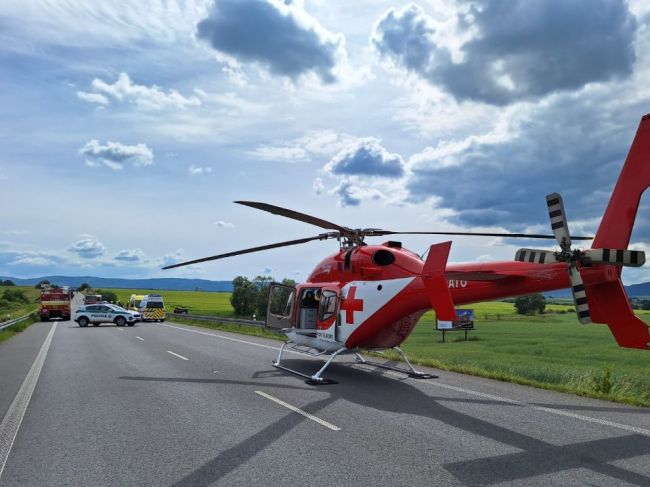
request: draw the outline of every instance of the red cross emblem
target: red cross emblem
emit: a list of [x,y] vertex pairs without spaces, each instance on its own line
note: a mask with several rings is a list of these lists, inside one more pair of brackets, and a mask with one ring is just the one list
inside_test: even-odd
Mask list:
[[354,324],[354,311],[363,311],[363,299],[355,299],[356,289],[356,285],[349,288],[346,298],[342,300],[341,309],[346,311],[346,324]]

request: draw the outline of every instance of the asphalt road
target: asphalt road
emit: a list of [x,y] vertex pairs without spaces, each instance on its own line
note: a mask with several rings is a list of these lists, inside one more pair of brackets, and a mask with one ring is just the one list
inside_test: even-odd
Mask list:
[[[650,410],[439,371],[440,379],[414,380],[345,364],[333,365],[326,375],[340,384],[315,387],[270,366],[280,344],[274,341],[166,323],[120,328],[110,325],[82,328],[71,322],[34,324],[28,331],[0,345],[0,418],[8,414],[9,404],[49,335],[50,343],[34,390],[10,449],[0,480],[1,486],[208,486],[294,485],[307,486],[370,485],[374,486],[491,485],[594,485],[599,486],[650,485]],[[289,365],[315,371],[320,362],[290,354]]]

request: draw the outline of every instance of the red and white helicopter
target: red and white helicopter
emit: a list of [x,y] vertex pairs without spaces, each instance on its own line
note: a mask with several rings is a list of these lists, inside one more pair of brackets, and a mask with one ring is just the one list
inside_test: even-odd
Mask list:
[[[166,269],[318,240],[338,239],[340,250],[322,260],[304,283],[294,288],[274,283],[270,289],[267,326],[280,329],[289,339],[281,348],[274,366],[306,378],[309,384],[332,383],[321,376],[338,355],[354,354],[358,362],[403,372],[414,378],[430,378],[434,376],[415,371],[399,347],[425,312],[433,308],[439,320],[456,320],[455,306],[476,302],[567,288],[571,287],[579,321],[583,323],[607,323],[620,347],[650,349],[650,332],[647,324],[634,315],[620,278],[623,266],[641,267],[645,261],[644,251],[627,250],[641,196],[650,183],[650,114],[642,118],[635,138],[591,247],[585,250],[573,248],[561,197],[557,192],[546,197],[553,235],[497,233],[421,232],[399,232],[372,228],[352,229],[303,213],[259,202],[241,201],[237,203],[318,226],[329,231],[315,236],[255,247],[170,265]],[[382,237],[396,234],[475,235],[517,238],[554,238],[560,247],[559,251],[524,249],[517,251],[514,261],[447,265],[451,241],[431,245],[424,259],[395,241],[387,241],[380,245],[366,245],[365,237]],[[330,357],[316,373],[308,374],[286,367],[281,360],[287,346],[300,353]],[[365,350],[383,350],[394,348],[403,358],[408,368],[400,368],[367,361],[358,352]],[[573,237],[573,240],[585,240],[593,237]]]

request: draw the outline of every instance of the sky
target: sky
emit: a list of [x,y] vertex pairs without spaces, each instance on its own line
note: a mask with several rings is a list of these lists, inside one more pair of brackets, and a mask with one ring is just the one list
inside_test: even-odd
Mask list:
[[[561,192],[572,235],[595,233],[641,116],[650,111],[650,5],[640,0],[383,1],[377,0],[191,0],[185,1],[3,0],[0,9],[0,276],[31,277],[54,274],[111,277],[195,277],[220,280],[261,275],[304,280],[321,259],[338,249],[335,241],[316,242],[166,271],[162,265],[265,244],[317,235],[322,229],[232,203],[236,200],[260,201],[304,212],[349,227],[412,231],[497,231],[550,233],[545,194]],[[530,240],[454,237],[449,262],[480,262],[512,260],[518,247],[548,248]],[[650,242],[649,203],[643,198],[630,248],[646,250]],[[403,236],[403,245],[420,254],[442,238]],[[650,269],[624,270],[625,284],[650,281]]]

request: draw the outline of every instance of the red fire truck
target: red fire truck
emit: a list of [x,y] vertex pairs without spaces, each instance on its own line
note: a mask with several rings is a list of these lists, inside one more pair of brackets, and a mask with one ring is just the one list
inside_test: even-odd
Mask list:
[[52,318],[61,318],[65,320],[69,320],[71,315],[71,305],[70,292],[66,290],[58,288],[49,288],[41,291],[40,298],[40,317],[42,321],[46,321]]

